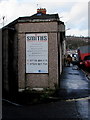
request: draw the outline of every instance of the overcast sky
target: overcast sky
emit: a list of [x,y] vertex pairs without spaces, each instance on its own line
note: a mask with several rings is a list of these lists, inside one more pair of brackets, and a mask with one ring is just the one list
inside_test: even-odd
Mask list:
[[47,10],[47,14],[53,14],[57,13],[59,14],[60,20],[64,22],[66,26],[66,35],[83,36],[88,36],[88,2],[90,1],[86,0],[65,0],[67,1],[63,0],[0,0],[0,29],[3,25],[3,16],[5,16],[4,23],[6,25],[19,17],[26,16],[30,16],[36,13],[37,12],[37,8],[46,8]]

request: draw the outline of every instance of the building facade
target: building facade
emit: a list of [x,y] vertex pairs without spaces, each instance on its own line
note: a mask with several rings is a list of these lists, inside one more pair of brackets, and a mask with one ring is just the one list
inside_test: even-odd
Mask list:
[[42,89],[46,88],[55,89],[55,85],[59,86],[60,79],[60,75],[62,72],[62,68],[63,46],[65,34],[65,27],[64,23],[60,20],[58,14],[46,14],[45,9],[38,9],[37,13],[31,16],[23,17],[21,17],[12,22],[6,26],[2,29],[3,49],[3,89],[7,91],[13,91],[11,92],[21,91],[27,89]]

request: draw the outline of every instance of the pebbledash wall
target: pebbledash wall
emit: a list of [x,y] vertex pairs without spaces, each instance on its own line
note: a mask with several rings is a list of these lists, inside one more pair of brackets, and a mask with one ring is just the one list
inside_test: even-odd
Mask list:
[[62,71],[62,66],[63,66],[62,62],[63,54],[63,43],[65,35],[65,27],[64,23],[59,20],[58,14],[45,14],[40,11],[40,14],[39,12],[32,16],[28,17],[23,17],[19,18],[3,28],[3,77],[3,89],[7,90],[8,91],[13,91],[13,89],[20,91],[26,89],[39,89],[48,88],[55,89],[55,85],[59,86],[60,79],[60,75]]

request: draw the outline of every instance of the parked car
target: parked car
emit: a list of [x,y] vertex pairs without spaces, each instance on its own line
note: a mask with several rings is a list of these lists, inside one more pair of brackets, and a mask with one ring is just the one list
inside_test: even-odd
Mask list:
[[83,62],[83,66],[84,64],[85,68],[90,68],[90,55],[86,56],[85,55]]
[[84,59],[79,62],[79,66],[80,68],[90,72],[90,55],[86,56],[85,55]]
[[77,53],[78,51],[78,62],[79,60],[78,66],[82,69],[87,69],[85,70],[89,69],[90,72],[90,45],[85,45],[87,46],[83,46],[79,47]]

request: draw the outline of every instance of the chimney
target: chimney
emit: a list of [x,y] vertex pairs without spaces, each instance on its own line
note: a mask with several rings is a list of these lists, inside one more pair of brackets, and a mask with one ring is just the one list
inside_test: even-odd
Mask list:
[[41,13],[46,14],[46,9],[44,8],[38,8],[37,11],[37,13]]

